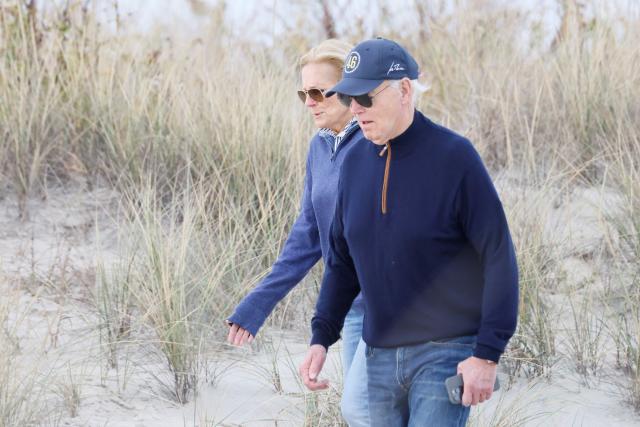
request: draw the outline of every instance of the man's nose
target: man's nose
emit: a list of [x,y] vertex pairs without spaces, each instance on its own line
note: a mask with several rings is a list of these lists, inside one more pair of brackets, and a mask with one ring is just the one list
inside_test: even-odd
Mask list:
[[359,104],[354,98],[351,98],[350,107],[350,109],[351,113],[355,115],[364,111],[364,107]]

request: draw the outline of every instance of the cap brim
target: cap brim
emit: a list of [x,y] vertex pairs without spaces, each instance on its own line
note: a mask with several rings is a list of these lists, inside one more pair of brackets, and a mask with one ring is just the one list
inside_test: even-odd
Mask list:
[[356,96],[366,94],[370,92],[381,84],[385,80],[375,80],[351,78],[343,78],[338,84],[325,93],[325,97],[329,97],[336,93],[339,93],[352,96]]

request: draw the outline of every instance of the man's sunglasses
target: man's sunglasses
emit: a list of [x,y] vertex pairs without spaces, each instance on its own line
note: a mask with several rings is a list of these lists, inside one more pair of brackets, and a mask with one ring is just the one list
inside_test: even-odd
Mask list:
[[373,103],[373,98],[379,94],[387,88],[392,85],[389,84],[374,94],[372,95],[366,94],[353,96],[340,93],[337,93],[338,98],[341,103],[346,107],[350,107],[352,100],[354,100],[363,107],[368,108],[372,107]]
[[307,95],[313,100],[318,103],[323,102],[325,98],[324,95],[325,89],[311,88],[313,89],[306,90],[302,89],[297,91],[298,96],[303,103],[306,103]]

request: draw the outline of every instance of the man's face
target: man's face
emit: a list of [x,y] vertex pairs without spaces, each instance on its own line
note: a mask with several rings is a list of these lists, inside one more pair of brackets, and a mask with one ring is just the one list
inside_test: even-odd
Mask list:
[[393,87],[389,87],[391,81],[385,81],[368,94],[373,97],[372,107],[367,108],[362,106],[355,100],[351,101],[350,109],[352,114],[356,117],[365,137],[376,144],[383,145],[389,140],[397,135],[397,131],[402,112],[402,98],[401,91],[397,88]]

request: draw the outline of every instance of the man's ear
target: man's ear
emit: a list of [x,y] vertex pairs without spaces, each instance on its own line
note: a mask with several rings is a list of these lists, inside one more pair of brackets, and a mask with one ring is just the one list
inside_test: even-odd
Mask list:
[[401,89],[402,100],[402,104],[407,104],[411,102],[412,101],[413,93],[413,88],[409,79],[405,77],[401,81],[400,89]]

